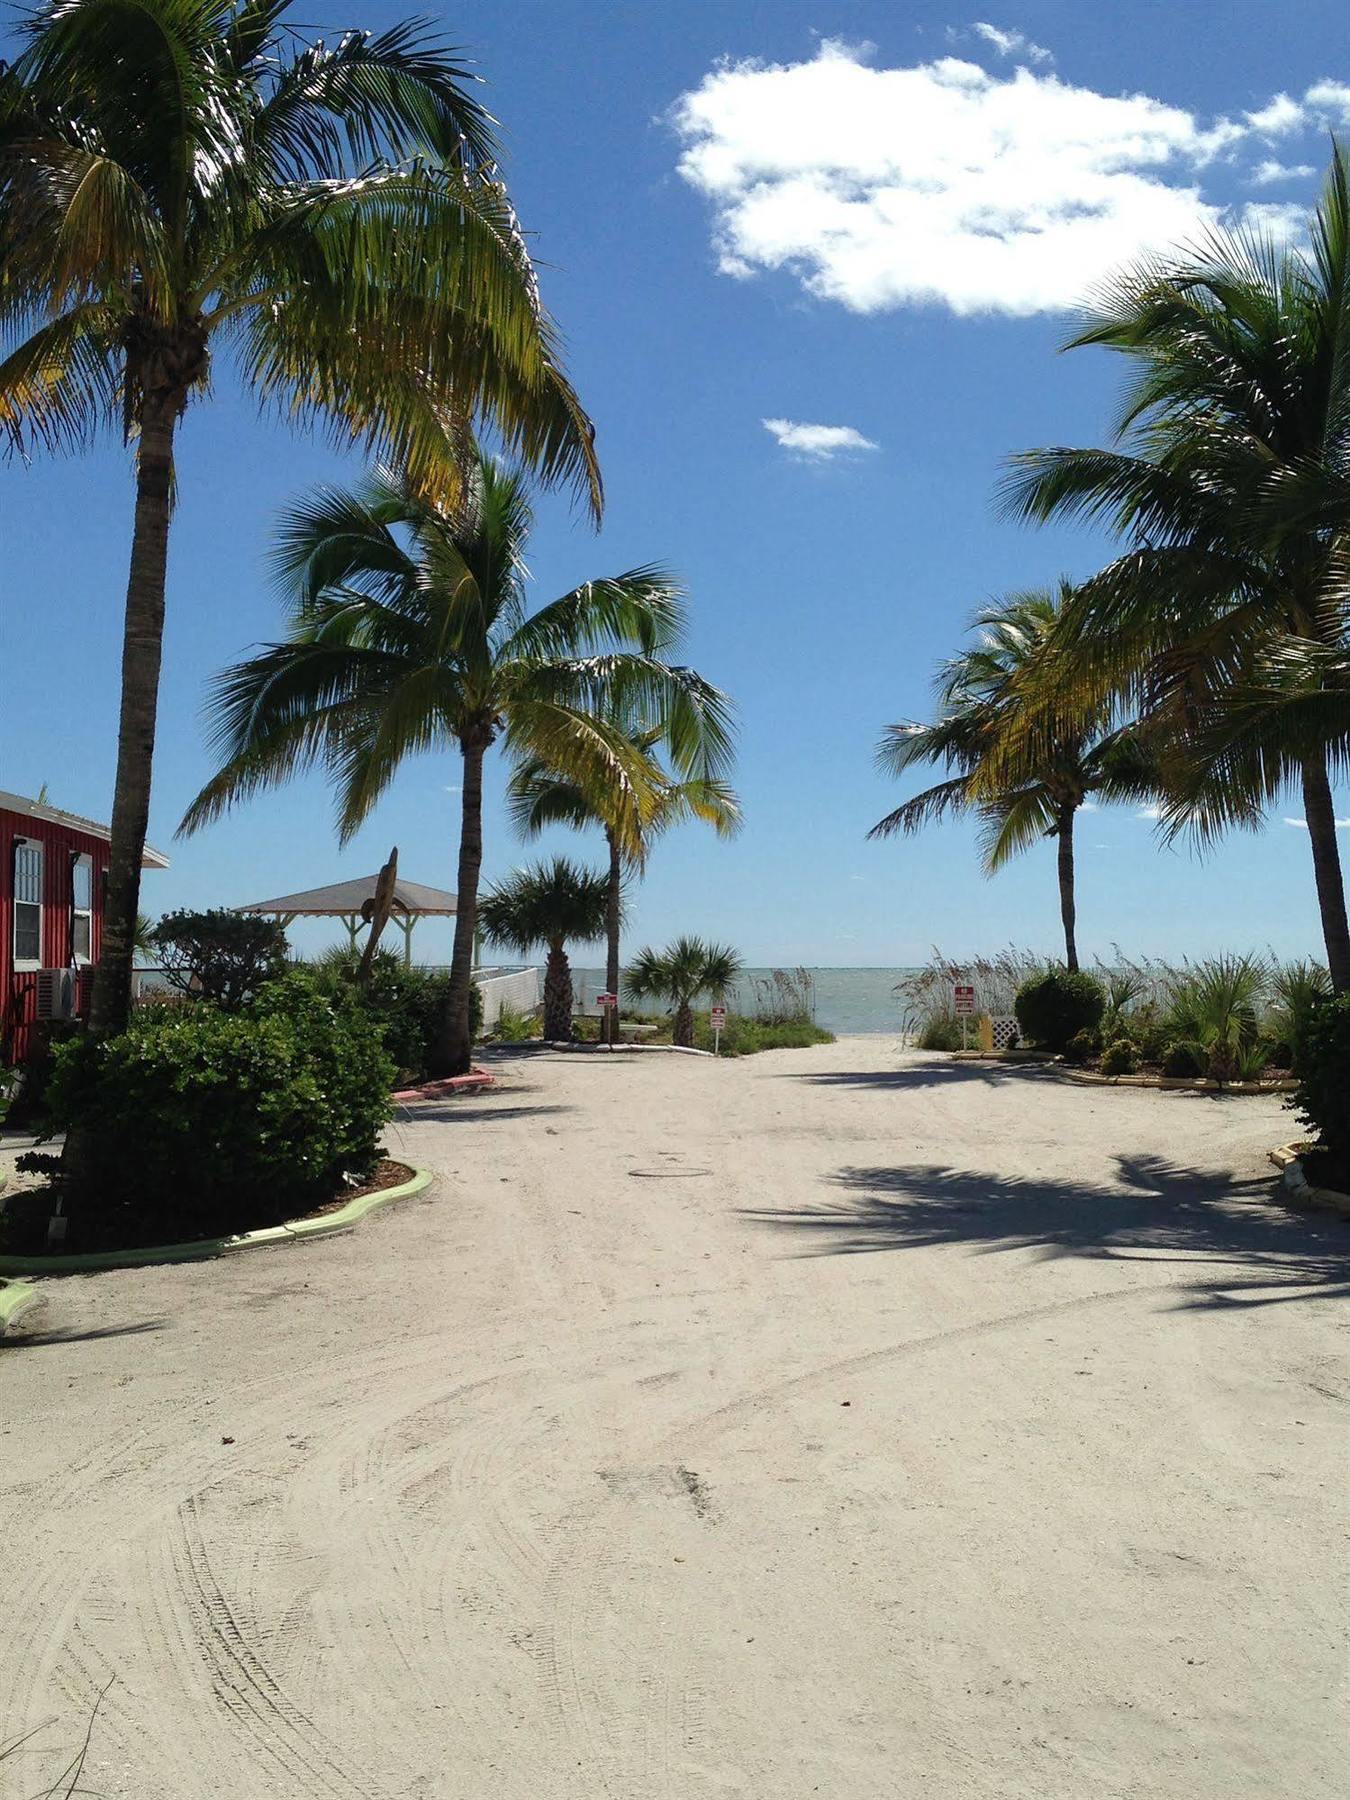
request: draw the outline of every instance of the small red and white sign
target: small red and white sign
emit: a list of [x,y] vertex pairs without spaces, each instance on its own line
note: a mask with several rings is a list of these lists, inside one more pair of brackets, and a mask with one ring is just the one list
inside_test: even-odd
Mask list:
[[604,992],[597,996],[598,1005],[603,1010],[608,1010],[617,1006],[618,1000],[617,994],[610,992]]
[[954,1012],[957,1017],[966,1017],[973,1016],[976,1010],[975,989],[973,985],[956,984],[954,988]]
[[711,1028],[715,1031],[720,1031],[725,1028],[727,1013],[726,1005],[714,1005],[710,1011],[710,1018]]

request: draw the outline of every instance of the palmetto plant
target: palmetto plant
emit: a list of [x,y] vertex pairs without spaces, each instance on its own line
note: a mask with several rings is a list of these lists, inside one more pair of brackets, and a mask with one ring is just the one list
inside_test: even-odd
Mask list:
[[670,669],[664,658],[681,621],[677,590],[661,570],[640,569],[588,583],[530,612],[523,555],[532,520],[523,479],[481,456],[458,507],[443,510],[392,474],[378,473],[357,491],[321,489],[298,502],[283,520],[274,558],[278,577],[292,597],[288,636],[219,676],[209,703],[223,765],[190,807],[183,829],[194,830],[239,800],[320,761],[337,793],[339,835],[346,840],[366,818],[407,756],[451,747],[461,755],[463,775],[456,920],[446,1021],[434,1072],[455,1075],[470,1066],[469,1003],[482,839],[482,781],[485,754],[499,738],[515,754],[537,756],[586,786],[627,792],[640,813],[651,803],[646,764],[605,718],[609,705],[656,707],[669,700]]
[[1193,831],[1203,843],[1233,825],[1251,824],[1287,784],[1301,790],[1331,978],[1338,991],[1350,988],[1350,938],[1330,779],[1350,766],[1350,568],[1345,555],[1350,514],[1350,170],[1339,147],[1305,247],[1273,244],[1255,233],[1213,233],[1198,250],[1128,269],[1102,293],[1073,345],[1102,345],[1129,358],[1138,374],[1119,421],[1119,449],[1037,449],[1017,458],[1007,486],[1010,508],[1029,519],[1077,516],[1112,526],[1127,542],[1124,554],[1078,590],[1061,634],[1064,669],[1074,668],[1077,698],[1123,688],[1171,739],[1165,829]]
[[22,53],[0,73],[0,334],[10,348],[0,364],[0,430],[17,449],[79,447],[111,423],[135,446],[136,498],[125,619],[120,726],[102,955],[92,1001],[92,1028],[112,1033],[126,1021],[141,861],[150,800],[177,424],[187,408],[209,398],[214,358],[226,354],[243,386],[292,422],[326,424],[337,443],[363,442],[410,470],[418,483],[452,496],[468,430],[482,420],[540,477],[578,480],[599,505],[590,427],[560,369],[554,333],[540,303],[534,271],[497,168],[491,123],[454,58],[416,23],[307,43],[287,21],[288,0],[42,0],[24,17]]
[[640,950],[625,974],[628,991],[636,998],[653,998],[668,1001],[674,1010],[673,1041],[678,1045],[692,1048],[694,1031],[692,1000],[701,993],[709,993],[714,1000],[721,1000],[743,970],[741,960],[731,948],[685,934],[660,951],[648,947]]
[[1269,1047],[1258,1044],[1260,1005],[1271,975],[1264,962],[1256,956],[1224,954],[1179,972],[1173,979],[1164,1024],[1176,1040],[1192,1047],[1210,1075],[1223,1082],[1257,1074],[1269,1058]]
[[1111,696],[1073,709],[1057,702],[1052,727],[1021,735],[1029,702],[1024,691],[1037,671],[1049,687],[1059,622],[1074,589],[1062,582],[1056,592],[1034,591],[1016,595],[981,612],[973,622],[979,642],[942,665],[936,685],[940,716],[933,724],[901,723],[889,728],[877,752],[880,766],[898,777],[919,763],[942,764],[954,772],[945,780],[917,794],[880,820],[868,835],[875,838],[910,832],[950,814],[974,812],[981,821],[985,873],[994,873],[1012,857],[1048,836],[1056,839],[1060,906],[1068,968],[1077,970],[1074,828],[1077,812],[1090,797],[1134,801],[1153,793],[1157,774],[1145,740],[1134,726],[1120,724]]
[[478,913],[487,938],[523,956],[541,945],[546,946],[543,1035],[548,1042],[570,1041],[572,1030],[573,987],[566,945],[597,940],[604,933],[609,895],[607,878],[560,857],[517,874],[483,894]]
[[[626,735],[636,755],[646,759],[651,802],[639,807],[632,790],[609,782],[592,791],[533,757],[518,764],[507,790],[508,807],[518,830],[528,838],[558,824],[578,829],[597,824],[604,832],[608,849],[608,880],[606,990],[618,996],[621,978],[620,899],[625,874],[642,875],[654,840],[679,823],[697,819],[727,838],[740,829],[740,808],[735,794],[720,773],[730,758],[730,736],[726,698],[688,670],[671,670],[674,692],[688,705],[695,730],[669,744],[670,733],[663,727],[636,728],[623,719],[613,721]],[[617,1003],[601,1022],[608,1041],[618,1042]],[[658,758],[665,747],[685,774],[674,775]]]

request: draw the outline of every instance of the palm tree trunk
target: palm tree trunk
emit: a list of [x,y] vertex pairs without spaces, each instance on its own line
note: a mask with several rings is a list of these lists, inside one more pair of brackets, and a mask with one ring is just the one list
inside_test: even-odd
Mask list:
[[113,1036],[125,1030],[129,1018],[143,853],[148,825],[161,660],[177,402],[158,400],[145,402],[140,423],[134,527],[124,622],[118,750],[111,824],[109,862],[99,958],[91,997],[89,1028],[96,1036]]
[[544,990],[544,1010],[543,1033],[545,1040],[552,1042],[570,1042],[572,1035],[573,988],[569,962],[564,947],[550,946],[547,957]]
[[462,816],[458,865],[456,915],[449,988],[431,1072],[439,1077],[466,1074],[471,1066],[470,1004],[478,894],[482,857],[482,773],[487,740],[467,735],[461,742],[463,765]]
[[673,1042],[678,1046],[693,1047],[694,1031],[694,1015],[688,998],[681,996],[676,1011],[673,1032]]
[[1313,857],[1316,885],[1329,972],[1336,993],[1350,992],[1350,932],[1331,790],[1325,755],[1308,759],[1302,766],[1302,785],[1306,820]]
[[1058,878],[1061,910],[1066,952],[1066,966],[1070,972],[1076,972],[1079,966],[1076,944],[1076,914],[1073,837],[1076,807],[1069,802],[1061,806],[1057,831],[1058,847]]
[[620,854],[613,833],[607,829],[606,834],[609,850],[608,888],[606,910],[607,953],[606,966],[606,990],[615,996],[616,1003],[606,1012],[604,1024],[604,1039],[612,1045],[619,1043],[620,923],[622,864]]

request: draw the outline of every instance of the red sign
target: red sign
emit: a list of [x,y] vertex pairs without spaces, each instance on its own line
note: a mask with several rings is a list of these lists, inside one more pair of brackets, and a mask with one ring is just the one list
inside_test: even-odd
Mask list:
[[954,988],[954,1010],[957,1017],[974,1016],[976,1010],[974,985],[956,984]]
[[615,1007],[618,1002],[618,997],[615,993],[605,992],[597,995],[597,1002],[601,1009],[609,1009]]
[[716,1005],[711,1008],[710,1017],[711,1026],[715,1030],[720,1030],[725,1027],[727,1013],[725,1005]]

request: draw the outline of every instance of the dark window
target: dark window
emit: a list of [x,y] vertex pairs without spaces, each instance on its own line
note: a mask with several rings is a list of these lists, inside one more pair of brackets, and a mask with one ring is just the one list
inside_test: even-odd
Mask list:
[[13,930],[13,954],[15,963],[39,964],[41,958],[42,936],[41,932],[42,912],[43,850],[41,843],[16,838],[13,851],[13,885],[14,907]]

